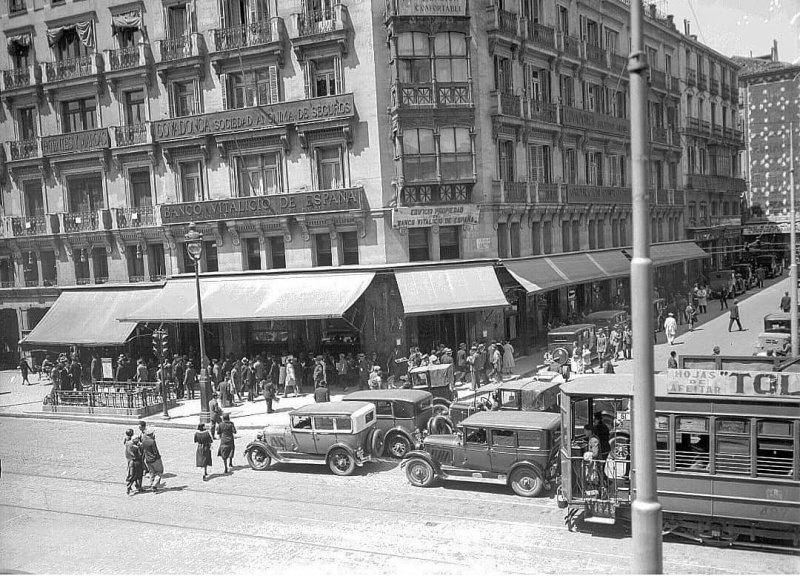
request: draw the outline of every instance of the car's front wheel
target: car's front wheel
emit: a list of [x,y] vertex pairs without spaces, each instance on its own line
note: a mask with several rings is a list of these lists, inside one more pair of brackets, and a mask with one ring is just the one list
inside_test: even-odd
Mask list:
[[412,485],[419,487],[427,487],[431,486],[435,479],[435,474],[432,466],[425,460],[421,458],[412,458],[406,465],[406,472],[407,478]]
[[535,497],[539,495],[543,489],[544,483],[542,478],[534,469],[527,467],[522,467],[515,470],[510,477],[510,483],[513,490],[516,494],[525,497]]
[[271,462],[271,458],[268,452],[262,447],[256,446],[247,451],[247,461],[251,468],[255,470],[262,471],[268,468]]
[[354,459],[346,450],[339,448],[331,452],[328,461],[331,471],[335,474],[341,476],[347,476],[352,474],[355,469],[356,464]]
[[411,446],[409,440],[400,434],[392,434],[386,442],[387,451],[388,451],[390,455],[396,458],[402,458],[410,450]]

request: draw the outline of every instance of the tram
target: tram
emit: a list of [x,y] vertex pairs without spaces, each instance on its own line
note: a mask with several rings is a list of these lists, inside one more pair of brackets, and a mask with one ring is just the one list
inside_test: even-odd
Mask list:
[[[651,417],[656,430],[655,453],[658,497],[663,509],[664,532],[710,544],[729,545],[738,542],[758,542],[797,549],[800,539],[800,374],[788,373],[679,369],[655,376],[656,410]],[[630,520],[631,503],[636,495],[636,465],[631,452],[634,386],[633,375],[587,375],[561,386],[561,484],[558,495],[559,506],[567,510],[567,525],[574,530],[578,521],[607,524]]]

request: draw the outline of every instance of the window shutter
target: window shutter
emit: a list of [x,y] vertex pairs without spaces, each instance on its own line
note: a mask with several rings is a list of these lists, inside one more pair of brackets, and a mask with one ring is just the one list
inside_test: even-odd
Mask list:
[[195,79],[193,82],[194,98],[193,113],[198,114],[202,113],[201,98],[201,94],[200,83],[198,79]]
[[315,82],[316,62],[307,58],[304,77],[306,98],[312,98],[316,96]]
[[176,112],[175,108],[176,102],[175,91],[176,87],[174,83],[168,85],[167,95],[168,99],[169,118],[176,118]]
[[269,66],[270,103],[276,103],[281,101],[279,87],[278,71],[277,66]]
[[580,17],[579,15],[580,32],[581,40],[585,41],[587,38],[587,21],[585,16],[581,15]]
[[495,54],[494,59],[494,83],[495,89],[499,89],[501,88],[499,80],[499,60],[497,56]]
[[229,97],[228,76],[226,73],[220,74],[220,85],[222,100],[222,110],[229,110],[229,105],[228,101]]
[[335,94],[340,94],[344,93],[343,79],[342,66],[342,60],[340,56],[336,56],[334,59],[334,65],[335,87]]
[[220,22],[221,28],[224,29],[228,28],[228,24],[227,4],[226,0],[219,0],[218,5],[219,6]]

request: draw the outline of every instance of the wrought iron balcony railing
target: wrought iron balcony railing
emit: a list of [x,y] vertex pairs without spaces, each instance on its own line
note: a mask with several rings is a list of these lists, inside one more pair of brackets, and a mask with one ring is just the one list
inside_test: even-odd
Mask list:
[[260,21],[233,27],[217,29],[213,30],[213,38],[216,51],[223,51],[255,46],[266,44],[280,39],[276,28],[277,23],[277,19],[270,20]]
[[54,82],[66,80],[93,76],[98,73],[98,54],[89,54],[89,55],[52,62],[45,62],[45,76],[47,82]]
[[149,121],[148,123],[113,127],[113,131],[115,140],[115,146],[120,147],[152,143],[152,138],[150,132]]
[[8,159],[12,161],[38,158],[41,156],[40,141],[38,137],[33,139],[7,142],[8,155]]

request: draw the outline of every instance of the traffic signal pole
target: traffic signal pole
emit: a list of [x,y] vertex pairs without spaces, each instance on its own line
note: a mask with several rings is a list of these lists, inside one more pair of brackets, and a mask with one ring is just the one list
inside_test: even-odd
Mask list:
[[650,210],[647,185],[648,142],[647,125],[647,89],[646,75],[648,68],[643,43],[643,6],[640,0],[631,1],[631,50],[628,66],[630,81],[632,172],[633,255],[631,263],[631,274],[634,380],[633,409],[633,465],[635,469],[635,489],[632,505],[633,571],[640,574],[661,574],[663,569],[662,548],[662,508],[657,499],[655,457],[656,450],[654,413],[655,403],[654,383],[653,326],[652,300],[653,296],[653,264],[650,254]]

